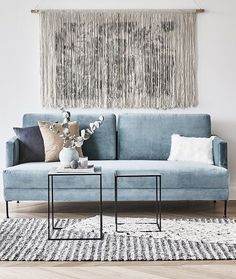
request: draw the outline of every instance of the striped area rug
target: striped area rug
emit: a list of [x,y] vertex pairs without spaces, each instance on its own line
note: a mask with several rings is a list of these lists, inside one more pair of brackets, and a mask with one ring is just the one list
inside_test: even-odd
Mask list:
[[[156,261],[161,260],[165,261],[170,260],[219,260],[236,259],[236,224],[234,220],[226,219],[166,219],[162,220],[162,232],[156,232],[156,226],[146,224],[156,221],[148,218],[119,218],[120,222],[126,223],[118,228],[125,232],[119,233],[114,233],[114,217],[104,216],[104,239],[94,241],[90,240],[76,241],[51,241],[47,240],[47,219],[6,219],[0,222],[0,260],[3,261]],[[82,220],[74,219],[57,220],[57,224],[65,229],[55,231],[53,237],[94,237],[99,236],[98,231],[99,217],[96,216]],[[147,230],[151,229],[154,232],[148,233],[140,232],[144,229]]]

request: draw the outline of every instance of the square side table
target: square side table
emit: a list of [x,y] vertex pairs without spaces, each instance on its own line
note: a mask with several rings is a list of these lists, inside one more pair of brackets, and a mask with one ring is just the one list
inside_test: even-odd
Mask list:
[[[73,172],[75,173],[67,172],[56,172],[56,169],[52,169],[48,174],[48,240],[99,240],[103,239],[103,217],[102,208],[103,204],[102,197],[102,170],[100,167],[96,167],[94,171],[94,172],[89,173],[81,172]],[[57,227],[55,223],[54,212],[54,177],[73,176],[77,177],[80,176],[98,176],[99,178],[99,188],[95,189],[94,187],[95,192],[98,189],[99,191],[99,204],[100,226],[100,237],[94,238],[53,238],[51,234],[51,231],[57,230],[61,230],[62,228],[61,227]],[[83,189],[85,188],[75,188],[79,190],[78,191]]]
[[[156,217],[156,222],[154,223],[147,223],[150,224],[156,224],[159,231],[160,233],[161,231],[161,176],[157,171],[147,170],[139,170],[127,171],[123,170],[125,171],[116,171],[115,174],[115,224],[116,232],[124,232],[122,231],[118,231],[118,225],[122,225],[125,223],[118,222],[118,206],[117,208],[118,200],[118,186],[119,178],[130,178],[141,177],[139,178],[146,177],[151,177],[155,178],[155,188],[130,188],[133,189],[138,189],[142,190],[149,189],[155,189],[155,193]],[[143,232],[153,232],[151,231],[140,231]],[[121,189],[131,189],[126,187]]]

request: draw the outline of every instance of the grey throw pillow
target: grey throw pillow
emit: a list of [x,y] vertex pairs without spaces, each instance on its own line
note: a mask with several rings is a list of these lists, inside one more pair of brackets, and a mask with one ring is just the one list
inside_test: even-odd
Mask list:
[[20,163],[33,162],[41,162],[45,160],[44,142],[39,128],[38,126],[32,126],[34,127],[18,128],[13,128],[14,131],[20,143],[19,158]]

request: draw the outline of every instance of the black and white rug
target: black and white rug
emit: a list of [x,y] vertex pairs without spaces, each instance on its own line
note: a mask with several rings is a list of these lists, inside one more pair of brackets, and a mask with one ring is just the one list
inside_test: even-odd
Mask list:
[[[147,223],[156,221],[149,218],[119,218],[120,222],[126,222],[118,229],[129,232],[119,233],[115,233],[114,218],[112,217],[104,216],[104,240],[89,241],[51,241],[47,240],[47,219],[6,219],[0,222],[0,260],[3,261],[146,261],[169,260],[217,260],[236,259],[236,224],[234,220],[226,219],[166,219],[162,220],[162,232],[157,232],[145,233],[139,231],[146,230],[158,230],[154,225],[147,225]],[[59,237],[98,237],[99,217],[96,216],[81,220],[72,220],[70,219],[58,220],[58,225],[66,228],[58,231],[53,235]]]

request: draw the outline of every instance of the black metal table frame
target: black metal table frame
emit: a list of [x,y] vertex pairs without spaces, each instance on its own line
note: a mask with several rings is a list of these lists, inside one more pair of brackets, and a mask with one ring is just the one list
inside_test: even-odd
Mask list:
[[[156,213],[156,223],[135,223],[138,224],[156,224],[159,230],[160,233],[161,231],[161,175],[159,174],[155,174],[151,175],[147,174],[134,174],[120,175],[115,173],[115,228],[116,232],[124,233],[123,232],[125,231],[118,231],[118,225],[122,225],[126,223],[124,223],[118,222],[118,178],[124,177],[122,178],[145,177],[155,177],[156,179],[155,188],[132,188],[122,187],[122,189],[138,189],[142,190],[151,189],[155,189],[156,195],[155,193]],[[142,232],[154,232],[152,231],[139,231]]]
[[[48,176],[48,240],[102,240],[103,238],[103,224],[102,213],[103,215],[102,206],[102,173],[100,172],[96,172],[92,173],[49,173]],[[85,176],[85,175],[89,176],[93,175],[94,176],[98,176],[100,177],[99,182],[99,186],[100,194],[99,205],[100,225],[100,237],[94,238],[53,238],[51,235],[51,228],[52,230],[57,230],[64,229],[60,227],[56,227],[54,215],[54,184],[53,186],[54,181],[53,180],[54,176],[73,176],[71,175],[81,176]],[[85,189],[83,188],[75,188],[78,189]],[[92,189],[96,190],[96,187]],[[50,207],[50,203],[51,201],[51,205]]]

